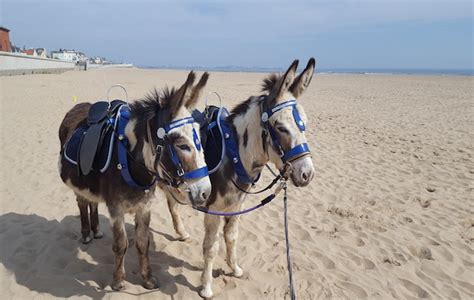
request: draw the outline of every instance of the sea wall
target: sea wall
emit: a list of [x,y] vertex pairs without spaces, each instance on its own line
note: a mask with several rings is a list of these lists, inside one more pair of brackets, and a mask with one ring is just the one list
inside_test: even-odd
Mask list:
[[118,68],[130,68],[134,67],[133,64],[108,64],[104,65],[100,64],[87,64],[87,69],[101,69]]
[[0,76],[24,75],[29,74],[44,74],[59,73],[75,69],[75,63],[71,62],[60,61],[55,59],[42,58],[30,56],[22,54],[12,53],[0,51]]

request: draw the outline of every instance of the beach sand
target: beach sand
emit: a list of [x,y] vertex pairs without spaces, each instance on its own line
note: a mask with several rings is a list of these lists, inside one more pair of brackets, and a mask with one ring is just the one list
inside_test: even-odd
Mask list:
[[[289,219],[294,278],[298,299],[352,299],[356,298],[385,299],[395,298],[472,299],[474,295],[474,130],[473,77],[449,76],[353,75],[317,74],[300,102],[309,117],[307,133],[317,174],[307,188],[289,187]],[[112,292],[110,288],[113,266],[112,240],[105,204],[98,206],[104,238],[83,246],[80,241],[80,222],[74,194],[60,180],[57,167],[59,149],[58,128],[65,113],[77,102],[105,99],[107,87],[117,82],[126,86],[131,99],[139,98],[156,86],[181,85],[187,72],[167,70],[109,69],[51,75],[31,75],[0,78],[1,143],[0,287],[3,299],[22,299],[66,297],[130,299],[138,295],[144,299],[198,299],[202,261],[203,215],[187,207],[181,209],[186,227],[193,238],[188,242],[177,242],[164,196],[158,192],[153,204],[151,225],[153,239],[150,249],[152,268],[162,287],[151,292],[142,287],[134,241],[134,225],[131,216],[127,217],[127,231],[131,242],[126,257],[126,286],[123,292]],[[264,208],[242,217],[238,249],[240,263],[246,273],[239,279],[229,276],[223,240],[215,264],[214,299],[288,299],[282,197]],[[265,73],[211,73],[206,91],[216,91],[221,95],[225,106],[231,107],[257,93]],[[259,197],[248,197],[246,207],[258,202]],[[262,185],[271,177],[265,172]],[[119,89],[111,94],[123,98]]]

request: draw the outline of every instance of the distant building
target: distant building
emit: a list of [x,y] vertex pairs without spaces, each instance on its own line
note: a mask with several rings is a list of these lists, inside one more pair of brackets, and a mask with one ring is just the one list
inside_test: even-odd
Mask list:
[[21,48],[16,46],[12,44],[11,45],[11,49],[13,53],[20,53],[22,52]]
[[65,61],[75,62],[79,61],[79,53],[74,50],[71,50],[61,49],[58,51],[53,51],[51,52],[51,56],[53,59],[57,59]]
[[77,52],[78,63],[79,62],[86,62],[88,59],[86,55],[82,52]]
[[32,48],[28,49],[24,49],[20,52],[27,55],[30,55],[36,57],[40,57],[45,58],[47,57],[47,53],[45,48]]
[[37,56],[36,49],[34,48],[30,48],[32,49],[24,49],[22,52],[27,55],[33,56]]
[[90,58],[89,61],[90,63],[95,64],[104,64],[106,62],[105,58],[97,57],[92,57],[94,58]]
[[45,48],[36,48],[35,51],[36,49],[36,53],[38,57],[47,58],[47,52]]
[[4,27],[1,27],[0,25],[0,51],[11,52],[11,44],[10,40],[9,35],[10,30]]

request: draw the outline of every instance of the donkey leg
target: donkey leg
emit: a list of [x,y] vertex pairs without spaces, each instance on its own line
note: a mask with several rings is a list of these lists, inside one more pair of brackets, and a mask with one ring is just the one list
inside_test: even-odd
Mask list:
[[124,222],[124,215],[122,214],[115,216],[111,213],[111,220],[113,236],[113,251],[115,255],[115,263],[113,277],[113,281],[111,285],[112,289],[116,291],[121,290],[124,286],[123,282],[125,278],[124,257],[128,247],[128,241],[125,229]]
[[185,241],[189,239],[190,237],[189,233],[185,230],[182,220],[179,213],[179,206],[177,202],[170,196],[167,195],[166,199],[167,197],[168,206],[172,219],[174,228],[179,237],[178,239],[181,241]]
[[91,231],[89,219],[89,215],[88,211],[89,201],[86,199],[80,196],[76,195],[77,196],[76,198],[78,206],[80,211],[81,227],[81,232],[82,236],[81,239],[82,243],[86,244],[90,242],[92,239],[90,236],[90,231]]
[[213,296],[212,287],[211,288],[213,278],[212,273],[214,260],[217,255],[219,250],[218,235],[218,231],[221,220],[219,216],[210,215],[206,214],[204,219],[205,227],[205,235],[203,244],[204,266],[203,272],[201,278],[202,286],[202,290],[200,291],[200,295],[205,298],[210,298]]
[[234,216],[226,218],[226,223],[224,227],[224,236],[226,244],[227,252],[227,263],[229,267],[233,270],[233,275],[236,277],[240,277],[243,275],[243,271],[239,265],[238,266],[237,257],[236,246],[238,235],[238,226],[239,216]]
[[139,255],[140,272],[143,278],[143,286],[147,289],[153,289],[158,287],[157,280],[156,278],[152,276],[152,271],[150,266],[149,257],[150,232],[149,228],[150,220],[150,211],[148,207],[138,210],[135,216],[136,245],[137,250]]
[[90,213],[90,217],[91,227],[94,237],[94,238],[98,239],[103,237],[103,233],[99,230],[99,226],[98,207],[98,203],[94,202],[90,202],[89,205]]

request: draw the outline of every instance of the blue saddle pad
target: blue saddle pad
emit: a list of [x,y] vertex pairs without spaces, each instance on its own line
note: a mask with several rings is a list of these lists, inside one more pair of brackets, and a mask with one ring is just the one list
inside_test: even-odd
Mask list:
[[[97,152],[93,162],[93,170],[98,170],[101,172],[105,172],[109,166],[113,151],[114,142],[115,138],[113,136],[113,127],[110,125],[103,135],[101,139],[101,144]],[[78,165],[79,151],[84,134],[87,133],[88,125],[84,125],[84,126],[77,128],[72,135],[65,145],[64,156],[66,160],[75,165]]]

